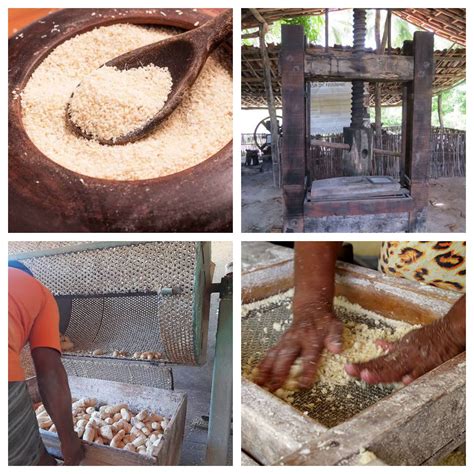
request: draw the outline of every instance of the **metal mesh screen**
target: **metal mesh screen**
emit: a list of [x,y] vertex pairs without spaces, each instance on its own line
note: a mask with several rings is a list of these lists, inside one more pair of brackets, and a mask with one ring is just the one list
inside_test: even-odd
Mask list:
[[[328,428],[333,427],[350,418],[391,393],[396,389],[392,386],[379,386],[369,385],[361,386],[353,382],[343,386],[337,386],[330,393],[323,385],[316,382],[312,389],[297,392],[293,395],[294,401],[290,404]],[[263,357],[268,349],[277,343],[283,332],[292,322],[291,297],[286,300],[263,308],[250,311],[242,320],[241,324],[242,336],[242,360],[243,376],[247,376]],[[343,308],[336,306],[334,311],[343,322],[351,321],[360,322],[370,327],[376,327],[373,322],[356,313],[349,312]],[[386,327],[391,328],[388,319]],[[275,330],[273,323],[278,323]],[[279,324],[283,322],[280,330]]]
[[162,287],[180,286],[183,291],[180,298],[192,297],[194,270],[196,251],[194,242],[150,242],[108,248],[90,249],[82,251],[22,259],[22,261],[43,284],[55,295],[95,295],[134,292],[153,292],[160,291]]
[[[67,241],[11,241],[8,243],[9,255],[31,252],[54,249],[58,249],[63,248],[70,245],[73,242]],[[83,241],[80,243],[89,243],[93,241]]]
[[[72,299],[71,317],[65,333],[74,341],[76,352],[82,351],[92,351],[98,348],[110,352],[116,350],[131,353],[145,350],[162,352],[166,356],[160,335],[159,320],[159,307],[161,296],[157,295],[141,295],[137,296],[121,296],[76,298]],[[87,326],[83,325],[85,321],[89,322]],[[144,332],[144,328],[151,329]]]
[[[201,315],[197,302],[202,301],[202,295],[195,295],[194,291],[203,291],[202,280],[196,280],[196,273],[202,273],[202,259],[197,259],[199,242],[151,242],[124,244],[102,248],[88,248],[71,251],[75,242],[44,242],[42,247],[33,242],[10,242],[10,254],[20,254],[24,252],[55,249],[54,253],[48,255],[20,258],[36,277],[57,297],[71,296],[72,300],[68,321],[61,320],[62,331],[71,338],[75,345],[73,353],[84,356],[97,348],[106,352],[123,351],[129,353],[146,351],[161,352],[163,362],[197,364],[199,346],[196,342]],[[162,288],[179,288],[178,294],[161,295]],[[65,253],[60,253],[61,248],[65,248]]]
[[[95,359],[76,357],[63,357],[62,362],[68,375],[99,379],[166,389],[173,389],[173,380],[172,369],[164,365],[151,362],[136,362],[108,359]],[[37,376],[35,370],[28,344],[22,351],[21,356],[21,364],[25,372],[25,379]]]
[[108,359],[95,359],[75,357],[65,357],[63,363],[68,375],[113,381],[131,384],[141,385],[158,388],[173,389],[172,369],[152,362],[136,362]]

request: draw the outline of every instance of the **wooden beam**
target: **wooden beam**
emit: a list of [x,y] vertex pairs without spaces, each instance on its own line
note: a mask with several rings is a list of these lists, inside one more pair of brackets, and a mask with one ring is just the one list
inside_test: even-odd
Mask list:
[[[310,146],[318,146],[336,149],[346,150],[350,150],[350,145],[343,143],[329,142],[322,140],[315,139],[311,139]],[[400,152],[392,150],[385,150],[377,148],[374,148],[373,151],[374,154],[391,156],[398,156],[396,157],[402,156]]]
[[414,206],[414,200],[410,197],[389,197],[385,198],[380,198],[353,200],[317,201],[306,202],[304,206],[305,217],[318,218],[329,216],[345,216],[374,214],[393,213],[408,212],[413,210]]
[[415,202],[415,206],[409,217],[409,232],[419,232],[425,230],[426,210],[428,203],[428,182],[431,152],[431,123],[432,101],[432,89],[434,70],[433,48],[434,44],[434,35],[430,32],[417,31],[414,35],[413,47],[414,67],[414,79],[408,88],[408,100],[407,121],[412,126],[407,126],[406,154],[407,158],[406,172],[410,181],[410,193]]
[[348,81],[355,80],[389,82],[404,82],[413,80],[414,74],[414,65],[413,58],[405,56],[394,56],[378,55],[371,53],[367,53],[358,58],[347,57],[343,58],[332,55],[314,55],[306,53],[305,58],[305,77],[307,80],[328,81]]
[[284,124],[282,146],[282,159],[281,163],[284,210],[284,232],[303,232],[303,216],[305,165],[305,81],[304,72],[305,44],[304,31],[302,25],[282,25],[282,40],[280,58],[280,63],[282,90],[282,112]]

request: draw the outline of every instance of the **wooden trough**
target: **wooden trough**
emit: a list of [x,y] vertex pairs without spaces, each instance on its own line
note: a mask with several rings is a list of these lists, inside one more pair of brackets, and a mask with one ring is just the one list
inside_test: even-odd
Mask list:
[[[416,380],[411,384],[378,401],[349,419],[329,429],[243,377],[242,382],[241,428],[242,432],[242,465],[352,465],[365,464],[361,453],[369,451],[373,454],[370,465],[431,465],[465,442],[465,353],[462,353]],[[443,317],[458,298],[459,294],[405,280],[387,276],[375,271],[348,264],[337,263],[336,295],[345,297],[350,301],[390,319],[398,319],[414,324],[426,324]],[[257,301],[293,287],[293,251],[263,243],[249,243],[243,248],[242,303]]]
[[[166,26],[189,30],[211,18],[208,13],[186,9],[87,9],[73,8],[55,12],[23,29],[9,39],[9,232],[142,232],[229,231],[232,227],[232,141],[202,163],[178,173],[158,178],[132,181],[93,178],[66,169],[48,158],[35,146],[26,133],[22,120],[21,101],[14,99],[13,91],[21,92],[36,68],[54,48],[76,35],[99,27],[120,23]],[[222,46],[226,68],[232,66],[232,52],[230,44]],[[50,34],[54,24],[60,25],[60,31]],[[206,192],[211,182],[213,187],[213,193]]]
[[[186,413],[186,394],[167,390],[95,379],[68,376],[72,397],[77,399],[84,398],[96,398],[99,404],[110,404],[127,403],[132,410],[137,412],[143,409],[147,409],[169,418],[170,422],[164,432],[156,462],[149,457],[104,445],[100,445],[81,440],[85,451],[85,458],[81,465],[113,465],[117,466],[152,465],[175,465],[179,463],[183,437]],[[40,429],[42,439],[49,454],[57,458],[62,458],[59,439],[56,433]],[[30,395],[34,403],[41,401],[36,378],[29,378],[27,382]]]

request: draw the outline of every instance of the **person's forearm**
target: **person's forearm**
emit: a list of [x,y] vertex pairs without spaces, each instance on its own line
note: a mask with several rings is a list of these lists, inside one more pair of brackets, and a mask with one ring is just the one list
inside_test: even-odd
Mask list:
[[464,349],[466,344],[466,297],[464,294],[453,306],[451,309],[441,321],[447,328],[447,333],[458,347]]
[[295,249],[294,276],[295,289],[294,302],[294,309],[310,305],[316,310],[331,311],[334,296],[335,278],[335,268],[337,256],[341,248],[342,242],[295,242]]
[[38,384],[39,389],[43,403],[47,411],[55,425],[61,444],[69,442],[77,436],[74,430],[71,405],[72,401],[66,373],[61,363],[58,363],[53,370],[49,369],[45,371],[37,372]]

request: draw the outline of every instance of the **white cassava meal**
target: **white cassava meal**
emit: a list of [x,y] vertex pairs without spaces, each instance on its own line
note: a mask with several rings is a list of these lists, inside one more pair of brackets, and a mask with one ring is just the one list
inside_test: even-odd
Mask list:
[[217,52],[210,56],[192,88],[179,107],[149,136],[131,144],[109,146],[78,136],[67,128],[65,120],[66,106],[72,93],[81,81],[109,60],[128,51],[165,39],[177,33],[171,29],[140,26],[128,24],[118,24],[98,28],[71,38],[54,49],[35,70],[21,94],[22,116],[24,126],[29,137],[42,153],[60,165],[71,170],[91,177],[121,180],[134,180],[155,178],[172,174],[189,168],[202,162],[223,148],[232,138],[232,76],[218,59]]
[[86,134],[98,140],[112,141],[142,127],[162,109],[165,104],[172,87],[172,79],[168,68],[161,68],[154,65],[123,70],[113,67],[104,66],[94,71],[81,82],[70,101],[68,110],[73,123],[77,126]]

